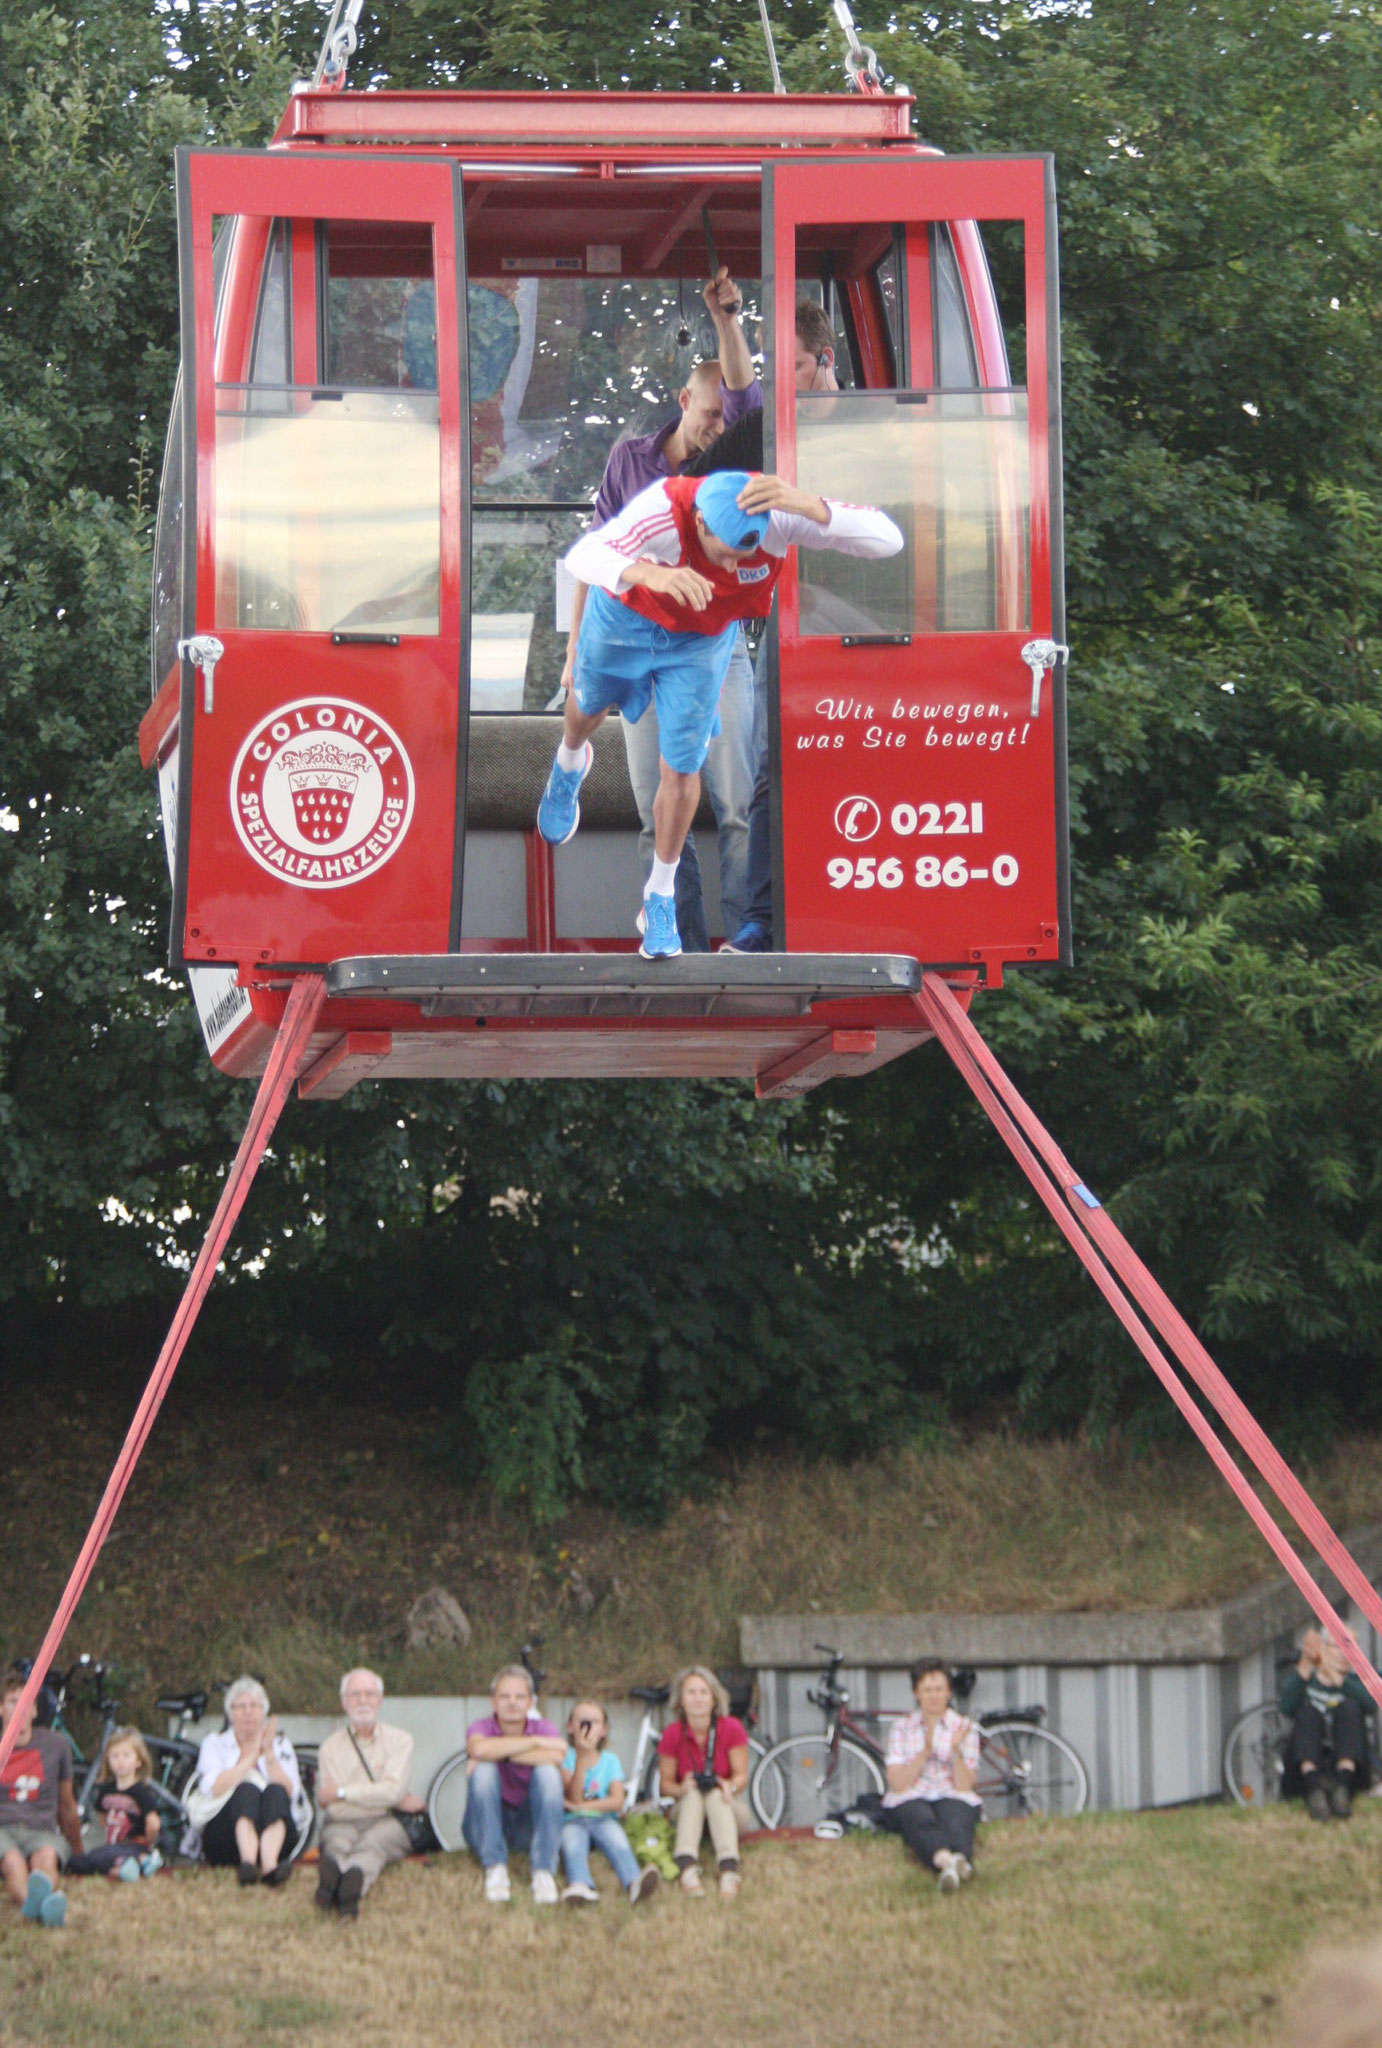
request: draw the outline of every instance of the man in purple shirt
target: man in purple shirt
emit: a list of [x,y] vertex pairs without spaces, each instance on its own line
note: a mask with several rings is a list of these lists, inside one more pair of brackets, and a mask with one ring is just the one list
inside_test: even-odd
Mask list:
[[[725,931],[737,931],[745,914],[744,888],[748,857],[748,812],[753,786],[753,672],[741,637],[732,659],[720,702],[721,733],[712,741],[702,774],[718,823],[722,913]],[[677,473],[717,438],[726,423],[722,359],[695,364],[678,398],[678,412],[649,434],[618,443],[610,452],[594,511],[594,525],[604,525],[647,485]],[[630,778],[642,825],[640,848],[646,872],[653,853],[653,803],[659,783],[659,737],[655,713],[650,709],[639,722],[621,721]],[[686,951],[708,951],[699,862],[689,834],[676,875],[677,924]],[[562,687],[569,691],[574,675],[575,652],[586,596],[586,585],[576,584]],[[739,334],[738,316],[725,316],[719,298],[724,271],[702,293],[722,340],[729,324]]]
[[521,1665],[502,1668],[491,1683],[491,1714],[472,1723],[465,1734],[468,1763],[467,1798],[462,1827],[463,1837],[484,1868],[484,1897],[491,1903],[508,1903],[511,1894],[507,1863],[509,1851],[529,1852],[533,1900],[538,1904],[557,1904],[558,1896],[555,1875],[564,1809],[564,1787],[560,1769],[567,1741],[553,1725],[538,1714],[528,1671]]

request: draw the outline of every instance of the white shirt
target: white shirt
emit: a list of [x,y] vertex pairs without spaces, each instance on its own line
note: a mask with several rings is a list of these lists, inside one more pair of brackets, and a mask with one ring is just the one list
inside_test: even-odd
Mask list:
[[[232,1728],[204,1737],[199,1749],[196,1777],[197,1788],[210,1796],[216,1780],[224,1772],[238,1766],[241,1760],[240,1746]],[[303,1789],[296,1755],[289,1740],[280,1732],[274,1738],[274,1756],[288,1780],[294,1822],[300,1828],[310,1816],[310,1803]],[[270,1782],[263,1759],[259,1757],[254,1768],[243,1781],[265,1788]]]
[[[682,564],[682,548],[671,504],[661,482],[655,482],[628,502],[611,520],[581,537],[565,558],[565,567],[580,581],[618,594],[624,572],[635,559],[675,566]],[[792,545],[868,558],[885,558],[900,552],[904,537],[889,516],[877,508],[824,499],[830,517],[824,526],[802,515],[772,510],[761,551],[784,558]]]

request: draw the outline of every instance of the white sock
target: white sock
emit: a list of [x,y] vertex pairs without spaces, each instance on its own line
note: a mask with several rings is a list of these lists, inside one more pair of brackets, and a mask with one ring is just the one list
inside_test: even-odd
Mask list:
[[586,742],[582,742],[577,749],[568,748],[563,741],[557,752],[557,764],[565,772],[573,772],[584,768],[586,755]]
[[679,859],[664,863],[655,856],[652,863],[651,872],[644,891],[645,898],[654,893],[665,896],[674,894],[676,873],[679,863]]

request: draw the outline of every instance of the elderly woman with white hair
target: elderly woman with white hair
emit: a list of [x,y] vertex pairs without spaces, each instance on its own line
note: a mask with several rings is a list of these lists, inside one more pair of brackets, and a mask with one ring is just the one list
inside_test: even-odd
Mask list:
[[188,1805],[189,1816],[200,1833],[203,1856],[210,1865],[237,1865],[240,1884],[280,1886],[291,1876],[291,1858],[311,1819],[311,1804],[303,1789],[295,1752],[269,1712],[269,1697],[257,1679],[240,1677],[225,1693],[228,1728],[203,1739]]
[[720,1894],[730,1899],[740,1888],[739,1834],[753,1824],[745,1796],[748,1779],[748,1734],[743,1724],[730,1713],[730,1701],[722,1683],[711,1669],[698,1665],[684,1668],[673,1681],[669,1704],[671,1717],[658,1742],[661,1796],[675,1802],[675,1855],[683,1891],[696,1898],[704,1895],[698,1860],[703,1833],[709,1831],[717,1859]]
[[423,1812],[425,1803],[409,1788],[414,1743],[412,1735],[379,1720],[385,1687],[378,1673],[358,1667],[343,1676],[339,1690],[347,1725],[332,1732],[320,1745],[316,1795],[323,1819],[316,1905],[346,1918],[356,1918],[360,1900],[387,1866],[408,1856],[413,1844],[398,1814]]

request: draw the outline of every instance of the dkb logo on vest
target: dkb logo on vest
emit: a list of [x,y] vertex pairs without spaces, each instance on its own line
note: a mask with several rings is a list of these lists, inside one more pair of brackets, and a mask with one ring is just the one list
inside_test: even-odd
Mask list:
[[250,732],[237,757],[231,779],[231,807],[237,832],[251,857],[268,872],[299,887],[325,890],[348,886],[378,869],[397,851],[411,824],[416,790],[411,763],[394,730],[362,706],[342,699],[312,696],[274,709]]

